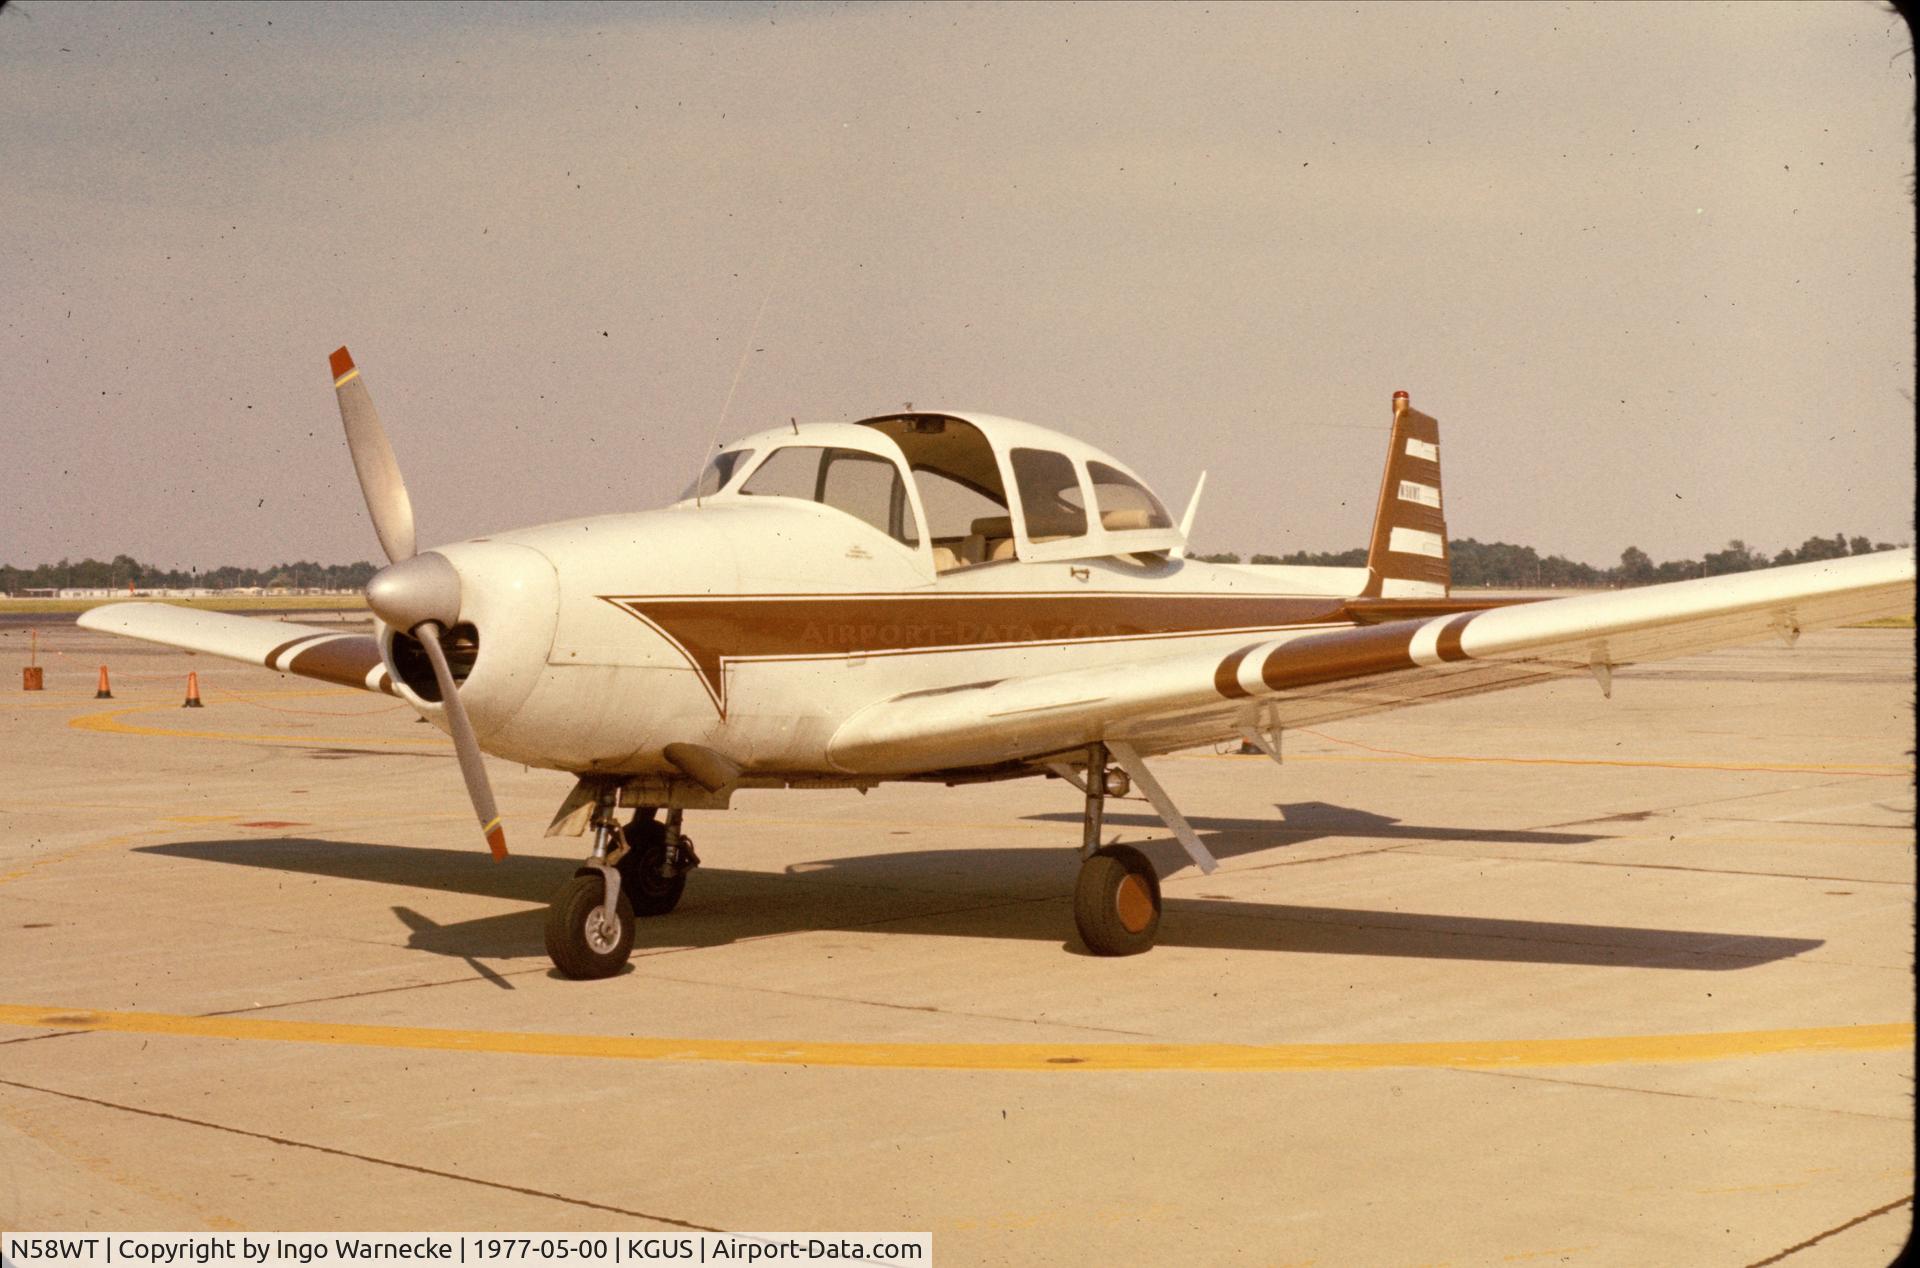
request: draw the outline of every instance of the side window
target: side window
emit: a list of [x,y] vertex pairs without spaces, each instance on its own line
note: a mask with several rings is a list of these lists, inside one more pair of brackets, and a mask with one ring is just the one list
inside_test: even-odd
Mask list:
[[1164,508],[1150,491],[1136,480],[1108,464],[1090,460],[1088,470],[1103,528],[1114,531],[1171,527],[1171,521]]
[[740,490],[743,495],[788,497],[825,504],[853,516],[911,547],[918,544],[917,525],[897,466],[881,457],[855,450],[809,446],[789,446],[776,450],[748,479]]
[[975,521],[982,518],[1007,515],[1007,508],[1004,503],[972,486],[933,469],[920,468],[915,471],[923,507],[929,522],[929,532],[934,540],[963,538],[970,534]]
[[794,446],[776,450],[747,481],[740,491],[744,495],[781,496],[815,501],[820,460],[824,451],[818,447]]
[[1056,452],[1016,447],[1011,452],[1011,462],[1024,511],[1028,539],[1037,542],[1082,535],[1087,532],[1087,518],[1074,465],[1066,456]]
[[827,449],[825,454],[820,501],[848,513],[910,546],[918,545],[917,529],[898,469],[893,463],[871,454],[845,449]]

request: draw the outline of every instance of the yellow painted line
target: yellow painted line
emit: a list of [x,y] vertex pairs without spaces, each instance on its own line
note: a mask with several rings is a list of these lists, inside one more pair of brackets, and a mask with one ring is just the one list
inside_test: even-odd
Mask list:
[[[1912,776],[1916,768],[1910,764],[1844,763],[1719,763],[1617,759],[1571,758],[1540,758],[1464,755],[1287,753],[1284,761],[1407,764],[1493,764],[1497,765],[1602,767],[1714,771],[1725,772],[1835,773]],[[1247,754],[1168,754],[1179,760],[1250,760]]]
[[0,886],[22,879],[43,867],[72,859],[81,855],[128,845],[146,836],[153,835],[153,830],[145,830],[137,832],[119,834],[59,851],[18,865],[7,871],[0,871]]
[[375,745],[413,747],[450,747],[450,742],[436,731],[432,737],[408,738],[390,738],[366,735],[342,736],[316,735],[281,735],[253,732],[227,732],[146,726],[122,721],[126,717],[136,714],[179,709],[178,704],[150,704],[75,717],[68,722],[69,728],[105,733],[300,746],[327,744]]
[[1263,1045],[1123,1043],[871,1043],[635,1037],[465,1030],[233,1017],[212,1017],[0,1004],[0,1025],[64,1031],[133,1033],[166,1036],[386,1048],[690,1063],[734,1063],[782,1066],[1003,1071],[1347,1071],[1392,1068],[1488,1069],[1711,1061],[1797,1053],[1908,1050],[1915,1039],[1912,1023],[1695,1034],[1419,1043],[1336,1043]]

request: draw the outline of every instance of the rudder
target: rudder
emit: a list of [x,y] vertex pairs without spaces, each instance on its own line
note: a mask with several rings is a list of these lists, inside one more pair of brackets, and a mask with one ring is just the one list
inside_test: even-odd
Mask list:
[[1450,591],[1450,559],[1442,503],[1437,420],[1411,408],[1407,392],[1395,392],[1392,436],[1368,551],[1368,578],[1363,597],[1445,597]]

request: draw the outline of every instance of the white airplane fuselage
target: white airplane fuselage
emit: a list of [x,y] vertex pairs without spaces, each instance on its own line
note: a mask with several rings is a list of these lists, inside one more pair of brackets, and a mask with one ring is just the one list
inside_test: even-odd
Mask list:
[[[478,630],[478,654],[460,692],[486,751],[528,765],[585,773],[668,774],[663,745],[694,742],[724,755],[751,774],[829,777],[862,773],[835,758],[833,738],[847,718],[879,700],[1037,673],[1135,663],[1160,651],[1230,651],[1253,638],[1342,624],[1341,605],[1365,580],[1364,568],[1241,568],[1159,556],[988,563],[937,574],[923,553],[832,507],[784,498],[756,497],[542,525],[435,548],[467,578],[459,621]],[[399,672],[391,629],[379,627],[382,654],[401,694],[444,729],[443,710],[417,693],[422,679]]]

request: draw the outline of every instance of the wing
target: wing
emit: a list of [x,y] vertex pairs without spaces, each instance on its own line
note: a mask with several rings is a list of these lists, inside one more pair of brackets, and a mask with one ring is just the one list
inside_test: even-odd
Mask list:
[[396,695],[375,638],[312,626],[196,610],[166,603],[110,603],[84,611],[77,622],[81,627],[205,653],[339,685]]
[[1605,687],[1615,666],[1671,657],[1778,634],[1789,642],[1803,629],[1913,612],[1915,588],[1914,557],[1900,551],[1483,610],[1386,621],[1250,644],[1229,654],[1197,653],[898,696],[855,713],[835,734],[829,757],[849,774],[918,774],[1029,761],[1079,748],[1098,740],[1125,740],[1144,752],[1162,752],[1216,741],[1252,728],[1301,726],[1516,686],[1573,673],[1594,672]]

